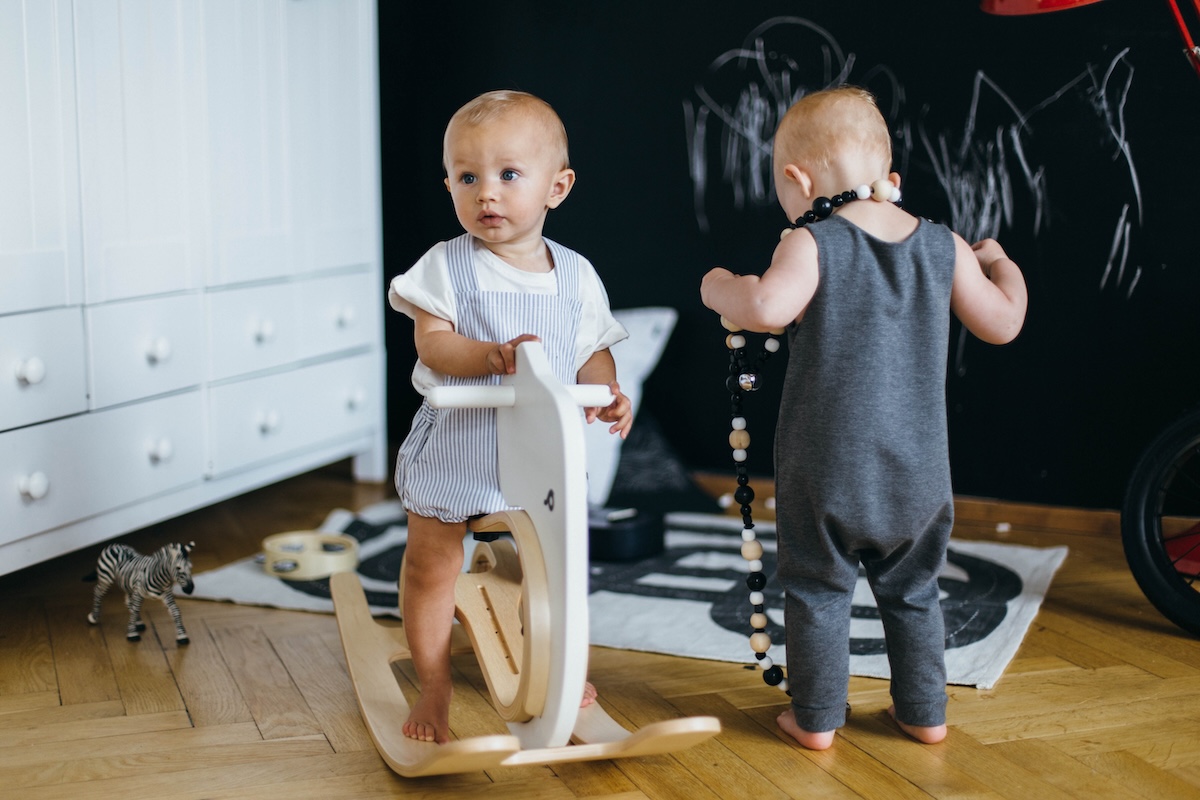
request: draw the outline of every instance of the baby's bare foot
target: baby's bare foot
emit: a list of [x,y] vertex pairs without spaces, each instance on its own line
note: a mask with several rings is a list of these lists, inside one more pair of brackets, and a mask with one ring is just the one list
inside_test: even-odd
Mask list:
[[441,744],[449,742],[449,709],[450,697],[449,693],[422,691],[402,729],[405,736],[416,740]]
[[585,682],[585,688],[582,700],[580,706],[582,708],[589,706],[596,702],[598,694],[594,686],[589,682]]
[[791,736],[800,744],[809,750],[826,750],[832,745],[835,731],[817,732],[806,731],[796,723],[794,714],[790,708],[780,714],[777,719],[777,723],[780,728]]
[[891,706],[887,711],[904,733],[919,742],[927,744],[933,744],[943,741],[947,734],[947,728],[945,724],[934,726],[913,726],[900,721],[895,717],[895,707]]

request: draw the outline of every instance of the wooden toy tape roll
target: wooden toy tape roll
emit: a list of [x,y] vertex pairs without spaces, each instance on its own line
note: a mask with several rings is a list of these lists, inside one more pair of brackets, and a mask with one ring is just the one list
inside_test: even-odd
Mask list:
[[306,531],[295,531],[272,535],[263,540],[264,570],[270,575],[288,580],[311,580],[328,577],[337,571],[354,571],[358,564],[358,541],[348,535]]

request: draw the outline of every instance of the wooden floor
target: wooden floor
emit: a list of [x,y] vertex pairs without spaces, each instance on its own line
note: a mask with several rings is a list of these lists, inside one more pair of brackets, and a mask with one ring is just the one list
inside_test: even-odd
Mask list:
[[[852,715],[830,751],[810,753],[784,739],[774,724],[784,696],[738,665],[592,648],[590,675],[612,716],[631,728],[678,715],[709,714],[720,717],[724,732],[714,740],[675,755],[512,769],[416,780],[397,778],[377,756],[361,724],[332,617],[184,599],[180,604],[192,642],[177,648],[169,618],[158,602],[148,603],[151,628],[138,645],[126,642],[120,593],[109,594],[100,627],[86,624],[92,588],[80,578],[94,568],[95,547],[0,578],[0,796],[7,798],[344,798],[398,797],[536,800],[556,798],[664,798],[754,800],[777,798],[1175,798],[1200,798],[1200,642],[1167,624],[1143,599],[1123,563],[1114,514],[960,500],[956,537],[1071,548],[1017,657],[993,691],[950,686],[949,738],[938,746],[922,746],[903,737],[887,719],[887,682],[856,678],[851,681]],[[334,506],[354,509],[391,496],[390,487],[355,485],[342,463],[119,539],[147,552],[169,541],[196,541],[196,574],[253,554],[268,534],[316,526]],[[455,733],[504,732],[476,689],[483,684],[471,657],[456,658]]]

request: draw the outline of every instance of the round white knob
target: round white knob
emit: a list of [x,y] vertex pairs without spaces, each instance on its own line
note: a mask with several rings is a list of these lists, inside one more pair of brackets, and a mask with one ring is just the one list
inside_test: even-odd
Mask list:
[[280,414],[274,410],[260,413],[258,419],[259,432],[265,436],[273,433],[279,429],[281,422]]
[[272,320],[268,319],[261,319],[258,323],[254,331],[254,338],[257,343],[262,344],[266,343],[274,339],[276,334],[275,326]]
[[166,337],[160,336],[153,340],[147,348],[146,353],[147,360],[151,365],[160,364],[168,360],[171,354],[172,350],[170,342]]
[[171,440],[167,438],[163,438],[156,440],[151,440],[147,447],[147,453],[152,464],[157,464],[165,462],[169,460],[173,454],[173,446]]
[[18,488],[21,494],[25,497],[32,500],[39,500],[47,495],[49,487],[49,481],[47,476],[38,470],[26,476],[19,478],[18,483]]
[[17,363],[14,370],[17,380],[22,383],[28,385],[34,385],[39,383],[44,379],[46,371],[44,362],[39,358],[35,356],[24,360]]
[[349,328],[353,323],[355,319],[355,308],[351,305],[344,305],[338,311],[335,320],[336,326],[340,329]]
[[364,390],[360,389],[356,389],[349,392],[347,396],[347,409],[351,411],[356,411],[364,407],[366,403],[366,394]]

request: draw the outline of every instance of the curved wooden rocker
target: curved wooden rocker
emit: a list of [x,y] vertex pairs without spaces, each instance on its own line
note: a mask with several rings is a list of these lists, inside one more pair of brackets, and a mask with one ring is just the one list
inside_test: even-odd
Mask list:
[[[511,734],[480,736],[438,744],[408,739],[401,731],[410,711],[390,664],[411,658],[401,627],[374,622],[356,574],[344,571],[331,577],[331,588],[343,647],[365,726],[388,767],[406,777],[474,771],[496,767],[653,755],[687,748],[718,734],[721,725],[715,717],[691,717],[658,722],[630,733],[595,703],[580,709],[587,673],[589,638],[587,595],[588,538],[584,439],[577,406],[605,406],[612,400],[606,386],[563,386],[555,377],[539,342],[526,342],[517,348],[517,372],[494,387],[441,387],[433,391],[429,402],[440,407],[496,407],[501,489],[514,510],[487,515],[469,526],[480,541],[456,587],[456,626],[453,653],[474,651],[496,709]],[[502,532],[512,533],[512,541],[495,538]]]

